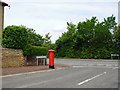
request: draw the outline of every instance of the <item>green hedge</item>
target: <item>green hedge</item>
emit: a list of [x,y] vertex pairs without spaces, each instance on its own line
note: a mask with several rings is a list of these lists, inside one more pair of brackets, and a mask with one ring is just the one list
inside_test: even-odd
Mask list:
[[48,50],[46,49],[48,48],[36,46],[32,46],[32,50],[31,55],[47,55]]
[[48,48],[37,46],[33,46],[29,44],[29,45],[26,46],[24,50],[23,48],[23,55],[25,56],[38,55],[47,55],[48,50],[46,49]]

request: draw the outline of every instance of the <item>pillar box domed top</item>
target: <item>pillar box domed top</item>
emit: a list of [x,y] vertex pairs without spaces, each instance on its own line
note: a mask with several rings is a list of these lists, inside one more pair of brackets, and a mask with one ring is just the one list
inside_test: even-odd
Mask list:
[[55,52],[55,50],[47,50],[50,52]]

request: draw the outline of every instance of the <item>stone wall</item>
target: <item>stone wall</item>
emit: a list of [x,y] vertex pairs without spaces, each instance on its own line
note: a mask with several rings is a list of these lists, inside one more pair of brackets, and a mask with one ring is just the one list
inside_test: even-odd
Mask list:
[[5,48],[1,48],[2,50],[2,68],[15,67],[19,67],[24,66],[25,62],[25,59],[23,55],[23,51],[19,49],[11,49]]

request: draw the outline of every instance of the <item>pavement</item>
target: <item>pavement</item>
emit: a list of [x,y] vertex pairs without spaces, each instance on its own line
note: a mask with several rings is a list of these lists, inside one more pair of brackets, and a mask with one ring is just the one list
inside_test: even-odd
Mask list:
[[2,71],[2,76],[11,75],[20,74],[33,72],[42,71],[53,70],[66,68],[70,68],[70,66],[69,65],[61,64],[55,64],[55,68],[54,69],[50,69],[49,66],[50,65],[46,65],[32,66],[27,66],[19,67],[15,67],[3,68]]
[[[100,59],[55,59],[55,69],[69,68],[73,65],[89,66],[99,66],[97,65],[101,66],[118,66],[118,61],[120,60],[115,60],[109,59],[111,60],[107,59],[106,60]],[[16,67],[3,68],[2,71],[2,76],[7,75],[15,74],[24,73],[33,72],[46,70],[50,70],[48,65],[44,66],[46,65],[41,65],[39,66],[26,66],[20,67],[14,68]],[[106,63],[107,61],[107,65]],[[114,61],[114,65],[113,63]],[[112,62],[112,65],[111,64]]]
[[[60,60],[56,59],[55,64],[57,65],[55,70],[52,69],[48,70],[43,70],[43,72],[39,71],[37,73],[23,74],[15,75],[15,74],[3,76],[2,79],[2,87],[5,88],[107,88],[118,88],[118,87],[120,83],[118,79],[119,79],[118,71],[119,65],[118,67],[118,62],[108,61],[110,62],[102,61],[90,61],[72,60]],[[47,65],[46,67],[48,67]],[[57,64],[58,63],[60,64]]]

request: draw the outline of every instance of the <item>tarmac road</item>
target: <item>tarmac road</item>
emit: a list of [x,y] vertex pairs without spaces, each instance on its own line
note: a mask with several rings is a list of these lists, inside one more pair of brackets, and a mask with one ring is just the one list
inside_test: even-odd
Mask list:
[[107,62],[91,61],[93,62],[88,61],[88,62],[77,61],[67,60],[69,61],[64,60],[64,62],[58,60],[57,62],[66,64],[65,62],[69,62],[68,65],[72,65],[72,68],[69,68],[58,70],[46,72],[35,73],[31,74],[26,74],[17,76],[3,77],[2,80],[2,87],[5,88],[118,88],[118,63],[116,62]]
[[[78,65],[83,66],[114,66],[112,67],[117,66],[118,66],[118,61],[116,60],[103,60],[105,59],[101,60],[97,60],[87,59],[55,59],[55,63],[58,63],[65,64],[73,66],[77,65],[80,66]],[[120,62],[119,61],[119,63],[120,63]]]

